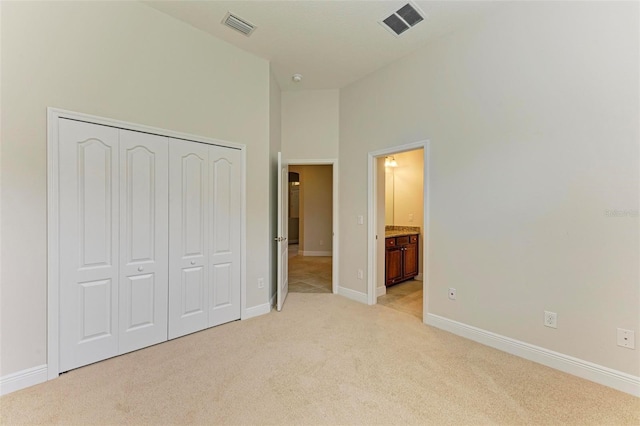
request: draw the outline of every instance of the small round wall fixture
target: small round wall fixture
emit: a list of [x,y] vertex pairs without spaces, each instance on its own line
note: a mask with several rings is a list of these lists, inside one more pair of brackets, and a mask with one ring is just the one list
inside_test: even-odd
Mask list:
[[296,74],[298,73],[294,74],[293,73],[292,80],[295,83],[300,83],[302,80],[303,76],[300,74]]

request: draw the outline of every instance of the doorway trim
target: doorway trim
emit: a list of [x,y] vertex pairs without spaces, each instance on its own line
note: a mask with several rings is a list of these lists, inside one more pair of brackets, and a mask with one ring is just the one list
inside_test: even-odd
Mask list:
[[338,179],[338,159],[287,159],[288,166],[302,166],[325,165],[332,165],[332,196],[333,200],[332,217],[332,293],[337,295],[339,290],[338,275],[339,270],[338,267],[339,240],[338,211],[339,213],[338,204],[339,200],[338,195],[339,184]]
[[246,215],[247,205],[246,200],[247,188],[246,145],[190,134],[113,119],[60,109],[48,106],[47,111],[47,350],[47,381],[59,377],[59,319],[60,311],[59,306],[60,276],[59,265],[60,261],[59,244],[60,240],[59,229],[60,224],[59,203],[59,165],[60,161],[58,156],[59,146],[58,124],[60,119],[67,119],[139,132],[153,134],[165,137],[186,140],[211,145],[221,146],[240,150],[242,154],[241,208],[240,233],[241,246],[240,253],[241,257],[240,262],[240,304],[241,320],[252,317],[246,312],[252,309],[246,307],[247,292],[246,279],[247,260],[246,251]]
[[427,298],[429,286],[429,274],[424,271],[429,271],[429,242],[430,238],[429,205],[430,190],[429,185],[430,140],[424,140],[416,142],[373,151],[368,153],[368,254],[367,274],[368,278],[367,287],[367,304],[372,305],[377,304],[377,290],[376,286],[377,280],[376,268],[377,250],[377,236],[376,232],[378,219],[377,210],[378,199],[377,194],[377,175],[378,171],[377,160],[381,157],[419,149],[424,149],[423,193],[423,233],[424,233],[422,254],[423,260],[423,323],[427,317]]

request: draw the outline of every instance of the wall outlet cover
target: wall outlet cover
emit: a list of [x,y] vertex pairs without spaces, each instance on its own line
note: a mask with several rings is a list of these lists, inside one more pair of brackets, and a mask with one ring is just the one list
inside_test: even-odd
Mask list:
[[544,311],[544,325],[551,328],[557,328],[557,313],[548,311]]
[[622,347],[630,349],[635,349],[635,332],[632,330],[617,328],[617,344]]
[[448,291],[448,298],[452,300],[456,300],[456,289],[454,288],[449,288]]

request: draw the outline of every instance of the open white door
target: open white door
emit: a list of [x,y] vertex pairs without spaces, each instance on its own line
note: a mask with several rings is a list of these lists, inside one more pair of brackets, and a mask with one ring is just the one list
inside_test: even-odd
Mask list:
[[277,310],[281,311],[288,292],[288,190],[289,184],[288,165],[282,159],[282,155],[279,151],[278,156],[278,214],[277,235],[276,240],[278,245],[277,252]]

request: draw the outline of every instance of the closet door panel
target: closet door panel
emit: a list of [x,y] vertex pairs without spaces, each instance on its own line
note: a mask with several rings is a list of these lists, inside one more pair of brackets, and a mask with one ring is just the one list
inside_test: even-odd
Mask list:
[[170,199],[169,204],[170,226],[169,273],[170,284],[169,289],[169,339],[174,338],[206,328],[208,324],[207,300],[208,296],[208,268],[207,261],[208,251],[207,238],[209,230],[208,217],[209,211],[208,198],[209,186],[208,145],[173,139],[169,139],[169,159]]
[[213,326],[239,319],[241,307],[240,302],[240,239],[242,164],[241,152],[235,149],[212,146],[209,149],[210,187],[209,197],[210,213],[209,255],[210,275],[209,326]]
[[65,119],[61,119],[59,123],[60,236],[60,371],[65,371],[116,355],[118,350],[118,211],[119,207],[118,162],[118,129]]
[[120,130],[120,251],[121,267],[119,297],[119,314],[120,318],[119,353],[125,353],[167,340],[168,308],[168,138],[160,136],[125,130]]

